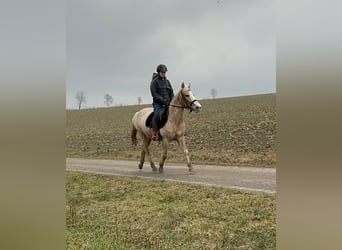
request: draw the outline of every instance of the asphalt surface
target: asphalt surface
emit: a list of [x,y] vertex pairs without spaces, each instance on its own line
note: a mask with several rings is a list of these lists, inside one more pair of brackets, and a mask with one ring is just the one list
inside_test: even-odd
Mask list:
[[175,163],[165,163],[164,168],[164,173],[153,172],[148,162],[145,162],[144,168],[142,170],[138,169],[138,161],[101,160],[95,159],[84,159],[66,158],[66,170],[86,172],[106,175],[129,176],[135,176],[148,179],[155,179],[178,182],[219,187],[238,190],[242,191],[267,193],[272,194],[276,194],[276,170],[272,168],[237,167],[231,166],[194,165],[195,174],[190,174],[186,165],[187,164]]

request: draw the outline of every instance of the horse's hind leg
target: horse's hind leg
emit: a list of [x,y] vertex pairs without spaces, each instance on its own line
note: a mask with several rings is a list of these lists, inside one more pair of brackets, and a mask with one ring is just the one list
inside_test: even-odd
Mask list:
[[144,155],[146,154],[148,159],[150,162],[151,167],[153,171],[157,171],[157,167],[156,169],[154,162],[152,160],[151,155],[149,150],[149,146],[151,142],[151,139],[149,137],[145,136],[142,138],[144,138],[143,141],[143,145]]
[[[142,145],[142,148],[140,158],[140,162],[138,166],[140,170],[141,169],[142,169],[144,164],[145,158],[145,152],[144,145]],[[144,144],[144,140],[145,136],[140,130],[139,132],[140,138],[142,138],[142,144]]]
[[161,173],[165,172],[164,171],[163,167],[166,159],[167,159],[167,155],[168,147],[169,143],[167,139],[163,138],[162,145],[162,149],[163,151],[161,160],[159,164],[159,172]]
[[142,149],[140,158],[140,162],[138,166],[140,170],[141,168],[142,170],[143,166],[145,159],[145,153],[144,149]]

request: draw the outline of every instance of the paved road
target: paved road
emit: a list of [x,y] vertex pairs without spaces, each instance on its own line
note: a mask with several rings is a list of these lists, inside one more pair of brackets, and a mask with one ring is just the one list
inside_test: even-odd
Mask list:
[[195,172],[193,175],[189,174],[186,164],[165,163],[164,168],[164,173],[153,172],[147,161],[142,170],[138,170],[138,162],[132,161],[105,160],[91,159],[82,159],[68,158],[66,161],[66,169],[72,171],[77,171],[108,175],[129,176],[136,176],[149,179],[156,179],[179,182],[197,184],[220,187],[244,191],[259,192],[274,194],[276,193],[276,170],[268,168],[239,167],[223,166],[201,165],[193,165]]

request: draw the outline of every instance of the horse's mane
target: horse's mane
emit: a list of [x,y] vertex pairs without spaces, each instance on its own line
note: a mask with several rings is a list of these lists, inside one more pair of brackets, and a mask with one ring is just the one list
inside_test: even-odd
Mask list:
[[[177,101],[182,104],[183,104],[184,101],[182,95],[182,89],[180,89],[177,94],[176,94],[172,100],[173,103],[173,101]],[[190,91],[190,86],[188,86],[187,87]]]
[[173,98],[171,102],[175,102],[182,103],[183,99],[182,101],[182,91],[181,93],[182,90],[183,89],[179,90],[175,96]]

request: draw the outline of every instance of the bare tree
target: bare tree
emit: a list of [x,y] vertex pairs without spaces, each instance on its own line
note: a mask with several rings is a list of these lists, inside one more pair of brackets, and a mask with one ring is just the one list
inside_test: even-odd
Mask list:
[[77,105],[79,110],[81,109],[82,103],[86,103],[86,97],[84,92],[82,91],[78,91],[75,96],[75,97],[77,101]]
[[139,95],[138,100],[138,104],[139,106],[142,102],[142,99]]
[[104,102],[107,107],[109,107],[109,106],[113,101],[113,97],[111,95],[107,94],[104,96],[105,101]]
[[210,93],[213,99],[216,98],[216,97],[218,93],[219,92],[215,89],[213,87],[210,91]]

